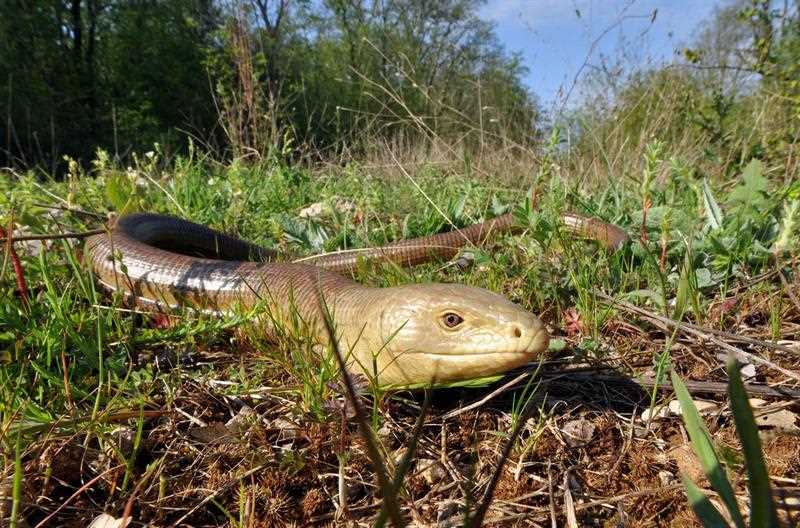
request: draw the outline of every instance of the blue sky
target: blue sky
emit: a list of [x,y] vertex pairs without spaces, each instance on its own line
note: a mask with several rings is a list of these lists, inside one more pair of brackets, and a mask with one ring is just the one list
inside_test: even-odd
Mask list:
[[[498,36],[508,50],[521,52],[524,63],[530,70],[525,80],[532,91],[538,95],[545,109],[553,110],[564,104],[564,96],[582,65],[588,59],[589,64],[599,64],[601,54],[612,55],[623,48],[634,57],[634,62],[645,64],[649,61],[672,61],[675,50],[690,42],[700,23],[711,16],[717,2],[709,0],[489,0],[479,15],[495,23]],[[580,94],[573,92],[568,102],[573,103]],[[651,23],[652,13],[657,9],[655,21]],[[599,38],[593,50],[591,45]]]

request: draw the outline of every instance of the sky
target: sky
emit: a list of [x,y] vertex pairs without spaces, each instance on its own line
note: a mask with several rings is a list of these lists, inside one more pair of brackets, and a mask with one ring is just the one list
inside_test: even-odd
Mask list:
[[[690,43],[701,22],[711,16],[717,1],[708,0],[489,0],[479,16],[495,23],[497,35],[508,51],[521,53],[523,61],[529,72],[525,79],[527,85],[539,98],[545,109],[556,110],[566,104],[574,103],[579,94],[575,90],[566,98],[576,76],[585,74],[594,65],[600,64],[602,55],[614,55],[623,49],[637,64],[645,64],[649,61],[672,61],[677,49]],[[585,61],[589,66],[580,70]]]

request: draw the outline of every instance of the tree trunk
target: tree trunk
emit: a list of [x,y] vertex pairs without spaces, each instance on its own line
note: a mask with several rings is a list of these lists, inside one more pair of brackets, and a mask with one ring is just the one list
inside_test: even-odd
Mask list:
[[76,69],[77,67],[79,72],[82,64],[82,57],[83,53],[82,46],[82,28],[81,5],[81,0],[72,0],[71,5],[73,48],[73,59]]
[[88,0],[88,33],[87,52],[85,58],[85,67],[87,91],[87,106],[89,121],[89,131],[93,141],[96,139],[95,134],[97,127],[97,97],[95,61],[96,33],[98,9],[97,0]]

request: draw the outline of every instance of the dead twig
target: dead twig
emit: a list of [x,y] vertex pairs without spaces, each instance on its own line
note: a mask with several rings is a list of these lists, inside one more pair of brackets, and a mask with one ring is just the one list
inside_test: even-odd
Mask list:
[[798,312],[800,315],[800,301],[794,292],[792,286],[788,282],[780,268],[778,267],[776,271],[787,294],[789,296]]
[[20,260],[13,245],[13,236],[9,234],[11,232],[0,226],[0,234],[2,242],[6,245],[6,253],[10,256],[16,279],[18,290],[24,306],[29,306],[29,291],[24,276],[23,268]]
[[43,208],[63,211],[75,214],[86,216],[97,219],[102,220],[106,220],[107,216],[103,214],[84,210],[77,208],[67,206],[63,206],[57,205],[34,202],[32,205]]
[[124,465],[120,464],[109,469],[101,473],[86,483],[77,490],[65,501],[57,508],[35,526],[34,528],[41,528],[47,524],[47,522],[57,514],[77,497],[82,493],[88,489],[98,481],[108,474],[113,472],[123,467]]
[[[655,387],[659,390],[666,391],[672,391],[672,384],[668,381],[657,382],[656,377],[644,376],[636,378],[630,378],[626,376],[617,377],[599,374],[589,374],[581,373],[571,377],[583,378],[594,383],[634,383],[643,389],[650,389]],[[760,384],[745,384],[745,391],[750,395],[771,397],[795,400],[800,398],[800,390],[778,387],[772,387]],[[691,394],[727,394],[728,384],[724,382],[696,381],[685,380],[686,387]],[[548,373],[542,373],[543,382],[547,382]]]
[[523,380],[531,375],[535,371],[526,371],[516,377],[510,381],[504,384],[479,400],[468,405],[454,410],[447,413],[442,416],[442,420],[446,420],[470,411],[483,405],[487,402],[505,392],[513,388]]
[[[768,367],[796,381],[800,381],[800,374],[779,366],[773,362],[754,354],[733,346],[718,337],[726,337],[740,340],[744,337],[733,334],[720,335],[722,332],[689,323],[686,323],[668,318],[632,304],[612,297],[601,292],[595,292],[598,297],[618,306],[627,311],[638,315],[660,326],[675,328],[687,334],[710,341],[725,350],[733,354],[739,361],[757,363]],[[751,338],[747,338],[750,343],[754,345],[791,350],[781,345],[773,344]]]
[[9,243],[26,241],[41,240],[75,239],[80,239],[89,237],[95,235],[106,233],[107,229],[97,229],[83,232],[70,232],[55,234],[37,234],[8,237],[5,231],[0,232],[1,237],[0,239],[0,243]]

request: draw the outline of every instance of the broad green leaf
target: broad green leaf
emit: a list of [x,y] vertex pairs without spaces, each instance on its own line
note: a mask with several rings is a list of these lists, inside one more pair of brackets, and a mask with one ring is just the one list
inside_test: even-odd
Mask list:
[[634,301],[645,299],[650,300],[659,310],[663,310],[664,308],[663,296],[659,292],[649,289],[641,289],[628,292],[621,296],[623,300]]
[[282,213],[275,216],[275,219],[283,230],[284,237],[289,240],[300,244],[306,248],[316,251],[322,250],[326,241],[331,237],[323,224],[313,219],[299,219]]
[[749,204],[762,200],[767,190],[767,181],[763,174],[763,168],[760,160],[754,159],[745,168],[742,173],[742,184],[733,189],[728,197],[729,202],[738,202],[744,204]]
[[728,509],[730,514],[738,528],[744,528],[745,524],[738,507],[733,489],[724,472],[711,442],[709,434],[700,416],[688,391],[679,376],[673,370],[671,377],[674,390],[681,406],[683,420],[691,441],[692,447],[699,460],[704,473],[713,487],[719,494]]
[[691,507],[705,528],[728,528],[728,524],[722,515],[690,478],[682,475],[681,478]]
[[715,279],[712,275],[710,270],[706,268],[700,268],[695,270],[695,274],[697,283],[697,288],[700,289],[708,287],[713,285],[719,282],[719,279]]
[[750,496],[751,510],[750,527],[760,527],[779,526],[772,498],[770,482],[758,434],[758,428],[744,388],[736,359],[732,357],[727,361],[727,370],[729,378],[729,395],[731,399],[731,406],[738,435],[741,442],[748,474],[748,485]]
[[704,180],[702,189],[706,220],[706,225],[713,230],[721,228],[723,223],[723,214],[708,184],[708,180]]
[[493,194],[492,196],[491,211],[494,216],[500,216],[506,213],[510,210],[511,206],[507,204],[503,204],[497,196]]

